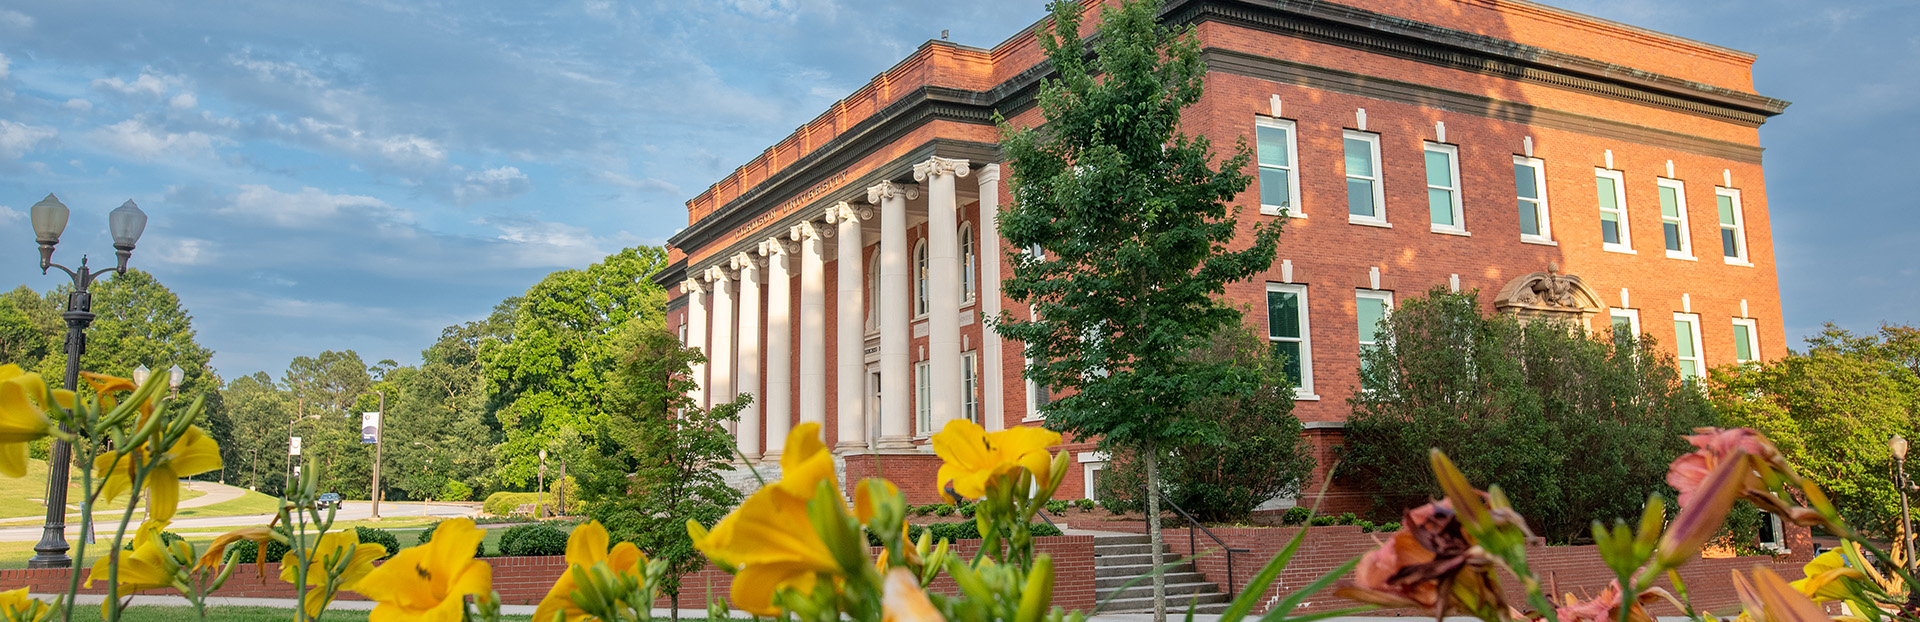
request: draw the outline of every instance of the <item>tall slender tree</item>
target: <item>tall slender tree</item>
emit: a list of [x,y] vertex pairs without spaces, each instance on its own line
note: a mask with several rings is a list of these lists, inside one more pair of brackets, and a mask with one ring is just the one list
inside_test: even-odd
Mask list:
[[[1159,1],[1131,0],[1106,8],[1089,57],[1079,33],[1082,6],[1065,0],[1051,4],[1053,20],[1038,36],[1057,77],[1044,82],[1039,99],[1043,126],[1017,129],[1002,119],[1003,147],[1012,164],[1012,207],[1000,216],[1001,235],[1015,248],[1039,251],[1012,255],[1013,270],[1002,289],[1012,299],[1032,306],[1033,317],[1022,319],[1003,312],[996,328],[1004,337],[1026,343],[1027,376],[1060,396],[1045,407],[1049,427],[1139,451],[1147,474],[1149,530],[1154,564],[1161,564],[1158,447],[1219,435],[1214,425],[1182,415],[1204,400],[1253,391],[1258,382],[1227,363],[1189,356],[1223,327],[1240,321],[1240,312],[1219,299],[1228,283],[1245,280],[1270,267],[1280,231],[1279,220],[1240,229],[1232,202],[1249,184],[1250,151],[1243,140],[1215,169],[1213,147],[1204,136],[1187,136],[1180,128],[1182,111],[1201,99],[1205,71],[1192,30],[1174,31],[1157,23]],[[1165,578],[1154,574],[1155,621],[1165,620]],[[1249,244],[1240,250],[1228,249],[1242,233]]]

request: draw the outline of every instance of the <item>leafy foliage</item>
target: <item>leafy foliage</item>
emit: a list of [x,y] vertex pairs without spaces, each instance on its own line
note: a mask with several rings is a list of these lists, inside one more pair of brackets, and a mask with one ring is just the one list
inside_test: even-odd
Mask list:
[[386,549],[386,555],[381,558],[390,557],[400,551],[401,547],[396,536],[386,530],[361,526],[355,526],[355,531],[360,543],[379,543]]
[[565,532],[547,523],[532,523],[509,528],[500,538],[498,546],[501,556],[538,556],[561,555],[565,553],[568,536]]
[[1673,494],[1663,481],[1670,460],[1690,447],[1681,437],[1696,427],[1716,424],[1715,412],[1697,386],[1681,382],[1671,357],[1657,349],[1650,338],[1590,336],[1583,329],[1545,320],[1522,324],[1512,316],[1482,314],[1475,293],[1454,294],[1437,287],[1424,296],[1405,299],[1381,325],[1380,344],[1362,353],[1362,385],[1375,388],[1352,395],[1342,476],[1376,489],[1376,515],[1389,520],[1440,492],[1426,464],[1428,448],[1441,448],[1474,481],[1498,482],[1538,534],[1555,543],[1586,537],[1591,520],[1635,517],[1648,493]]

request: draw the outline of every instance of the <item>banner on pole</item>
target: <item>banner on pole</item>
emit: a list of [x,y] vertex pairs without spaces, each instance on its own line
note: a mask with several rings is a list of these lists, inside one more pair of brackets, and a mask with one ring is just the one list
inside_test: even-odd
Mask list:
[[301,455],[301,437],[295,436],[290,438],[289,456],[297,456]]
[[361,434],[361,442],[364,444],[373,444],[378,442],[380,431],[380,412],[366,412],[362,413]]

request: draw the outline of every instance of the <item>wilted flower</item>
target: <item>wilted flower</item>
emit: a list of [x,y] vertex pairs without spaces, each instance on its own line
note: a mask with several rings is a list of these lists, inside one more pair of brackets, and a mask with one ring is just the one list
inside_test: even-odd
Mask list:
[[932,604],[916,578],[908,570],[896,568],[887,573],[884,584],[883,597],[882,622],[945,622],[945,619]]
[[[609,549],[609,534],[599,521],[594,520],[576,528],[569,537],[565,557],[570,571],[562,573],[535,611],[534,620],[553,621],[556,613],[563,613],[565,622],[575,622],[592,617],[572,598],[577,588],[573,569],[591,569],[602,564],[617,576],[628,578],[639,584],[648,560],[632,542],[620,542]],[[652,603],[628,603],[629,605],[650,607]]]
[[443,522],[436,528],[432,539],[425,545],[403,550],[358,581],[355,591],[379,603],[371,614],[371,619],[386,622],[417,620],[440,622],[459,622],[466,612],[465,597],[471,595],[482,596],[491,593],[491,569],[487,563],[473,559],[476,547],[485,535],[470,519],[460,518]]
[[256,544],[257,562],[264,563],[266,548],[262,545],[273,539],[273,532],[269,527],[246,527],[218,536],[201,556],[195,566],[196,570],[211,567],[219,564],[229,546],[238,541],[251,541]]
[[[46,437],[52,429],[52,424],[46,415],[43,401],[48,393],[40,375],[36,373],[25,373],[16,364],[0,365],[0,475],[15,478],[25,476],[28,456],[27,443]],[[56,390],[54,394],[63,407],[72,407],[73,394],[69,391]]]
[[819,437],[819,423],[807,423],[795,427],[789,435],[781,459],[783,479],[756,492],[709,531],[692,520],[686,525],[695,547],[715,562],[738,569],[731,586],[731,601],[743,610],[761,616],[777,616],[781,611],[774,597],[783,590],[792,589],[805,594],[812,591],[820,574],[834,575],[842,570],[832,550],[812,524],[806,507],[825,481],[830,489],[834,473],[830,455]]
[[[149,493],[148,512],[153,519],[167,521],[173,517],[178,505],[180,478],[221,469],[222,463],[217,443],[197,427],[190,427],[159,458],[145,477],[144,486]],[[95,459],[95,477],[102,479],[102,501],[110,501],[131,487],[137,457],[145,452],[136,450],[123,455],[114,453],[102,454]]]
[[[1583,602],[1576,600],[1572,594],[1564,595],[1564,605],[1556,608],[1557,615],[1559,622],[1614,622],[1618,620],[1619,609],[1622,599],[1622,594],[1618,580],[1614,580],[1594,598]],[[1654,618],[1643,608],[1643,603],[1658,597],[1651,594],[1642,594],[1634,599],[1628,612],[1628,621],[1633,622],[1653,622]]]
[[[357,530],[342,530],[323,534],[312,549],[306,553],[307,559],[306,584],[309,588],[303,598],[308,617],[317,616],[333,596],[333,591],[327,589],[329,568],[341,568],[341,556],[346,556],[343,569],[333,581],[335,589],[354,589],[359,581],[373,570],[373,562],[386,554],[385,546],[377,543],[359,543]],[[290,551],[282,559],[280,579],[289,583],[298,583],[298,558]]]
[[[1713,470],[1736,453],[1751,457],[1762,467],[1789,475],[1794,472],[1774,445],[1764,436],[1749,428],[1733,428],[1727,429],[1703,427],[1695,429],[1696,434],[1684,438],[1698,450],[1675,459],[1671,464],[1665,481],[1679,492],[1678,502],[1682,508],[1691,505],[1699,494],[1700,485]],[[1758,474],[1749,473],[1742,483],[1745,488],[1758,490],[1764,494],[1766,489]]]
[[1039,482],[1050,482],[1053,457],[1046,449],[1060,443],[1062,437],[1058,432],[1030,426],[1021,426],[989,433],[978,425],[963,419],[957,419],[949,422],[941,432],[932,435],[931,442],[942,463],[937,475],[936,486],[944,497],[950,482],[954,491],[961,497],[975,499],[985,496],[988,484],[998,476],[1015,473],[1024,467]]
[[1826,622],[1831,619],[1820,606],[1795,589],[1770,569],[1763,567],[1753,569],[1751,583],[1737,571],[1731,571],[1734,588],[1742,603],[1747,617],[1755,622]]
[[1440,500],[1405,512],[1401,528],[1381,547],[1366,554],[1355,569],[1355,580],[1336,591],[1342,597],[1388,607],[1409,607],[1441,613],[1448,609],[1442,595],[1454,578],[1468,567],[1473,545],[1462,532],[1462,524],[1448,500]]

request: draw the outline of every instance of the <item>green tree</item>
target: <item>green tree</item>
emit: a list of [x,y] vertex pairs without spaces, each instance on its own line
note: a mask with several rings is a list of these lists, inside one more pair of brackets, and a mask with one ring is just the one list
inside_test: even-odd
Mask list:
[[339,493],[349,498],[361,498],[369,495],[371,483],[372,446],[360,444],[360,400],[372,391],[373,383],[367,366],[356,352],[326,350],[314,357],[302,356],[293,359],[283,377],[284,386],[294,403],[293,432],[303,438],[303,455],[312,455],[318,460],[320,490]]
[[38,370],[42,360],[63,346],[65,328],[60,304],[21,285],[15,289],[0,295],[0,363],[16,364],[27,370]]
[[[1049,427],[1141,452],[1151,489],[1159,489],[1156,456],[1162,447],[1218,434],[1217,427],[1185,416],[1194,405],[1221,395],[1243,395],[1256,383],[1227,364],[1187,356],[1222,328],[1239,322],[1240,312],[1218,300],[1228,283],[1245,280],[1271,266],[1281,220],[1239,229],[1232,201],[1248,187],[1251,155],[1244,141],[1215,170],[1210,140],[1181,131],[1181,112],[1201,99],[1205,72],[1192,31],[1174,32],[1156,22],[1160,2],[1133,0],[1105,8],[1090,60],[1079,34],[1082,4],[1063,0],[1051,4],[1053,19],[1037,36],[1058,78],[1046,81],[1039,92],[1042,127],[1017,129],[1000,119],[1004,150],[1012,166],[1012,206],[1000,216],[1000,233],[1015,248],[1037,248],[1043,255],[1017,254],[1002,292],[1034,310],[1030,320],[1003,314],[996,325],[1002,336],[1026,343],[1027,377],[1063,395],[1045,407]],[[1158,496],[1149,494],[1149,528],[1155,565],[1160,563]],[[1164,578],[1154,575],[1156,621],[1165,618]],[[1227,250],[1243,233],[1249,244],[1240,251]]]
[[1714,401],[1730,424],[1752,427],[1768,435],[1800,473],[1816,482],[1829,495],[1851,525],[1879,538],[1901,538],[1899,499],[1893,479],[1893,461],[1886,441],[1896,433],[1912,439],[1920,422],[1920,378],[1912,367],[1916,330],[1903,326],[1883,327],[1880,338],[1857,335],[1830,325],[1808,340],[1809,350],[1761,363],[1719,367],[1709,373]]
[[512,304],[502,304],[488,319],[447,327],[432,346],[423,351],[420,367],[396,367],[386,374],[398,393],[389,396],[386,446],[382,484],[414,499],[443,498],[454,482],[469,492],[487,487],[494,457],[491,448],[498,444],[502,432],[485,410],[486,386],[481,350],[486,343],[503,341],[511,329]]
[[686,395],[695,386],[689,369],[705,359],[696,349],[683,347],[675,335],[661,327],[647,326],[621,331],[627,353],[613,382],[613,407],[594,429],[602,453],[590,454],[576,476],[590,516],[602,522],[616,539],[631,541],[655,558],[670,561],[660,589],[672,600],[676,619],[681,576],[705,566],[706,561],[693,547],[685,525],[689,519],[710,527],[741,501],[741,493],[726,484],[721,473],[732,470],[734,443],[726,427],[752,397],[743,395],[731,403],[703,411]]
[[566,440],[589,436],[593,425],[606,414],[609,378],[623,355],[610,338],[626,325],[663,326],[665,292],[647,277],[666,266],[666,252],[656,247],[627,248],[584,270],[563,270],[549,275],[530,289],[515,307],[511,338],[487,343],[482,355],[487,362],[488,410],[500,423],[505,437],[495,450],[496,474],[502,486],[524,486],[535,479],[539,450],[566,447]]
[[294,421],[294,405],[288,393],[280,389],[272,378],[263,371],[229,381],[222,393],[232,425],[232,440],[222,446],[223,454],[236,456],[227,463],[234,476],[229,481],[270,494],[279,494],[284,490],[285,474],[289,469],[288,443],[289,427]]
[[1670,461],[1690,449],[1682,438],[1694,428],[1718,423],[1713,409],[1697,386],[1681,381],[1672,357],[1629,335],[1590,335],[1581,328],[1545,319],[1523,323],[1510,314],[1483,314],[1475,292],[1454,294],[1439,288],[1405,300],[1381,323],[1379,344],[1363,352],[1362,381],[1373,390],[1358,391],[1351,397],[1341,478],[1376,491],[1376,512],[1383,521],[1440,493],[1427,465],[1429,448],[1441,448],[1472,481],[1499,484],[1539,535],[1559,544],[1586,537],[1591,521],[1637,517],[1648,494],[1674,496],[1663,480]]

